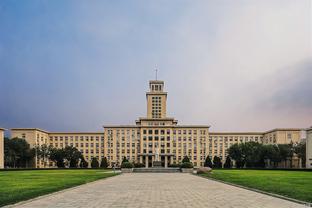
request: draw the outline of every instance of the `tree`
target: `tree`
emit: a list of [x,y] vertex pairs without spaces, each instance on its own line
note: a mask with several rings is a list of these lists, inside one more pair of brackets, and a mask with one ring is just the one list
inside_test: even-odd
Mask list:
[[188,156],[185,156],[182,161],[182,163],[186,163],[191,161],[190,160]]
[[290,160],[293,154],[293,151],[292,144],[278,144],[278,146],[280,154],[281,160],[284,161],[284,167],[286,167],[286,162],[290,157]]
[[250,141],[252,142],[248,142],[240,144],[242,147],[242,153],[246,166],[246,167],[250,168],[251,167],[259,167],[262,160],[261,154],[262,152],[262,147],[263,145],[256,142]]
[[231,159],[235,160],[236,164],[236,167],[239,168],[244,167],[245,162],[244,159],[242,151],[242,148],[240,144],[235,144],[231,146],[228,150],[229,155]]
[[80,167],[83,168],[88,168],[88,164],[89,166],[88,162],[84,159],[84,157],[81,158]]
[[65,146],[64,153],[64,159],[65,159],[69,162],[69,166],[72,168],[76,168],[78,165],[79,159],[81,159],[82,155],[80,151],[76,148],[71,146],[67,146],[66,148]]
[[122,163],[129,162],[127,158],[125,157],[123,157]]
[[91,167],[94,168],[99,168],[99,163],[96,157],[93,157],[91,161]]
[[304,142],[302,142],[294,146],[294,154],[295,152],[300,159],[301,159],[302,165],[304,167],[305,167],[306,159],[306,143]]
[[213,161],[213,167],[216,168],[222,168],[222,163],[220,157],[216,156],[214,156]]
[[226,160],[224,164],[224,168],[232,168],[232,162],[230,157],[228,156],[227,155]]
[[102,158],[100,166],[102,168],[107,168],[108,166],[108,162],[106,157]]
[[204,165],[204,167],[208,167],[212,168],[213,166],[210,156],[208,155],[205,160]]
[[65,160],[64,162],[65,156],[65,152],[63,148],[61,149],[54,148],[51,150],[50,159],[55,162],[58,168],[64,168],[65,166]]
[[5,165],[7,166],[16,168],[17,167],[28,167],[33,160],[35,155],[35,153],[34,149],[31,149],[29,144],[28,143],[25,139],[15,138],[10,139],[6,138],[4,140],[4,153]]
[[51,152],[53,148],[51,145],[49,146],[45,144],[44,144],[40,146],[38,144],[35,148],[34,147],[37,158],[42,159],[44,163],[44,169],[46,166],[47,160],[50,158]]

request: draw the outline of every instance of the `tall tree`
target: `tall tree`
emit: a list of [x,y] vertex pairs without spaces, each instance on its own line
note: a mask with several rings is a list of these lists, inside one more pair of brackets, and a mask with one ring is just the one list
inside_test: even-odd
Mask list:
[[236,167],[239,168],[243,167],[245,163],[243,154],[241,144],[236,144],[232,145],[228,150],[228,153],[231,158],[231,159],[235,160],[236,164]]
[[227,155],[226,160],[224,164],[224,168],[232,168],[232,162],[230,157],[228,156]]
[[102,168],[107,168],[108,166],[108,162],[106,157],[102,158],[100,166]]
[[205,160],[204,165],[204,167],[208,167],[212,168],[213,166],[210,156],[208,155]]
[[91,167],[94,168],[99,168],[99,163],[97,158],[95,157],[93,157],[91,161]]
[[61,149],[53,148],[51,151],[50,159],[55,162],[58,168],[62,168],[65,167],[65,152],[63,148]]
[[6,138],[4,140],[4,146],[5,162],[6,166],[13,167],[13,168],[20,167],[29,167],[31,162],[33,161],[35,154],[35,153],[34,149],[30,148],[30,146],[26,140],[25,139],[15,138],[10,139]]
[[220,157],[216,156],[214,156],[213,161],[213,167],[216,168],[222,168],[222,163]]
[[281,158],[284,163],[284,167],[286,167],[286,161],[290,159],[291,159],[292,155],[293,155],[293,151],[292,144],[278,144],[278,146]]
[[43,160],[44,164],[44,168],[45,168],[49,158],[50,158],[51,153],[53,148],[52,145],[49,146],[45,144],[44,144],[40,146],[39,145],[34,148],[35,149],[35,153],[38,158]]
[[70,146],[66,146],[64,149],[64,159],[66,159],[69,164],[70,167],[72,168],[76,168],[78,165],[79,159],[81,159],[82,155],[82,153],[75,147]]
[[301,163],[302,167],[305,167],[306,159],[306,143],[304,142],[302,142],[300,143],[296,145],[295,145],[294,149],[294,153],[298,154],[296,155],[301,159],[302,165]]

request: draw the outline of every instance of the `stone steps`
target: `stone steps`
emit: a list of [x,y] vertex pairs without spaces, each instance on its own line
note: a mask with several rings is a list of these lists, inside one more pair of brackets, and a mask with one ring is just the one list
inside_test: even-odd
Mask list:
[[135,173],[174,173],[181,172],[179,168],[170,168],[156,167],[152,167],[150,168],[134,168],[133,171]]

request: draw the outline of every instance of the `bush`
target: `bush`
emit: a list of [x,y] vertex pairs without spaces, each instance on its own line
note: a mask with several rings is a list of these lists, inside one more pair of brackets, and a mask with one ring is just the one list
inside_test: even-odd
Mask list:
[[176,163],[172,164],[169,164],[168,167],[171,167],[176,168],[180,167],[180,164],[174,164]]
[[190,162],[190,160],[188,156],[185,156],[182,161],[182,163]]
[[102,158],[100,166],[102,168],[107,168],[108,166],[108,162],[106,157]]
[[134,167],[137,168],[141,168],[146,166],[142,163],[134,163]]
[[124,162],[121,164],[121,168],[133,168],[133,164],[129,162]]
[[99,163],[96,157],[93,157],[91,163],[91,167],[94,168],[99,168]]
[[182,163],[180,167],[183,168],[193,168],[193,164],[190,162],[185,162],[183,163]]

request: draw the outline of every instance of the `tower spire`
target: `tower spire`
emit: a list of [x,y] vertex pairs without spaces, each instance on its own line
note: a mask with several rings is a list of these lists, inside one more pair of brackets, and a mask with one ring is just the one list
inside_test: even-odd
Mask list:
[[156,75],[156,82],[158,78],[158,69],[156,67],[155,71]]

